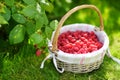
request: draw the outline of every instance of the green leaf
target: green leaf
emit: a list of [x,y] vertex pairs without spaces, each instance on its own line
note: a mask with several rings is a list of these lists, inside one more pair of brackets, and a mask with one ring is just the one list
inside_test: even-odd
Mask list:
[[[47,42],[46,38],[43,40],[38,44],[37,43],[38,48],[45,47],[47,46]],[[43,34],[42,37],[44,36]]]
[[52,2],[54,2],[54,0],[49,0]]
[[26,19],[23,15],[19,14],[15,13],[17,14],[13,14],[12,16],[15,21],[19,23],[25,23],[26,21]]
[[51,12],[53,11],[54,7],[52,3],[48,3],[47,5],[46,3],[45,9],[46,11]]
[[14,0],[5,0],[6,5],[9,6],[13,6],[14,4]]
[[36,29],[35,27],[36,32],[37,30],[41,29],[42,25],[43,27],[44,21],[44,17],[39,15],[37,15],[35,19],[36,23]]
[[52,34],[52,30],[53,31],[49,26],[46,26],[45,29],[46,36],[50,39]]
[[36,5],[36,11],[37,9],[38,13],[42,13],[43,11],[43,10],[38,2]]
[[4,13],[0,13],[5,19],[5,20],[9,21],[11,17],[11,11],[6,7],[4,7]]
[[0,13],[4,13],[5,12],[4,7],[5,7],[4,4],[0,3]]
[[38,19],[39,18],[43,19],[40,21],[44,22],[42,23],[46,25],[48,24],[48,19],[46,15],[45,10],[42,8],[41,7],[38,3],[36,8],[38,12],[38,13],[35,18]]
[[8,24],[8,23],[3,16],[0,15],[0,24]]
[[54,20],[50,22],[50,26],[54,31],[55,29],[58,25],[58,21],[56,20]]
[[16,6],[15,5],[11,7],[11,10],[12,14],[17,13],[17,9],[18,10]]
[[34,0],[23,0],[25,3],[29,5],[30,4],[36,4],[36,1]]
[[42,7],[47,11],[50,12],[52,12],[54,8],[53,4],[49,2],[45,2],[44,0],[40,2]]
[[28,22],[24,25],[26,25],[26,30],[28,34],[29,35],[33,35],[31,34],[35,33],[35,29],[36,27],[34,23],[33,25],[33,23],[29,21],[30,22]]
[[30,38],[30,42],[33,44],[39,44],[43,39],[41,35],[37,33],[35,33],[31,35]]
[[30,18],[34,18],[37,12],[35,5],[30,5],[26,7],[22,10],[22,13],[26,16]]
[[43,14],[44,20],[44,24],[47,25],[48,23],[48,19],[45,13]]
[[41,8],[41,13],[37,14],[35,17],[36,25],[36,29],[34,30],[38,30],[42,28],[40,27],[43,27],[43,25],[48,25],[48,19],[46,15],[44,10],[42,9]]
[[22,42],[24,39],[25,33],[25,29],[23,25],[19,24],[15,26],[11,31],[9,35],[9,38],[10,44],[16,44]]

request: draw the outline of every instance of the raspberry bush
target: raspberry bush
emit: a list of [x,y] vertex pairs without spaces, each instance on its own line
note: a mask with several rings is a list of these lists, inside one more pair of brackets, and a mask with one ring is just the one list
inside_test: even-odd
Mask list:
[[57,24],[57,20],[49,20],[47,16],[47,14],[49,14],[53,11],[54,7],[53,4],[54,0],[1,0],[0,3],[0,33],[1,31],[0,37],[0,41],[3,43],[0,45],[5,45],[7,46],[0,46],[0,48],[2,47],[2,49],[0,51],[5,52],[3,51],[8,52],[12,50],[16,53],[17,50],[18,52],[20,47],[21,48],[24,45],[28,44],[33,45],[37,45],[38,48],[40,48],[44,46],[46,46],[46,38],[50,38],[52,32]]

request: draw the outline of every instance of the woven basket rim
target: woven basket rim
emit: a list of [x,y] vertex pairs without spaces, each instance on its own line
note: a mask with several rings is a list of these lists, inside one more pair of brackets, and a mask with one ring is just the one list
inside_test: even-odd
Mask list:
[[[103,47],[96,51],[90,52],[92,53],[82,54],[74,54],[66,53],[60,50],[58,50],[57,54],[58,52],[58,56],[56,58],[60,60],[63,60],[64,62],[64,59],[62,59],[63,56],[67,58],[72,58],[70,59],[76,58],[80,59],[81,58],[84,56],[87,58],[95,57],[95,56],[100,54],[104,52],[105,52],[108,47],[109,43],[109,40],[107,34],[103,31],[98,31],[105,35],[105,39],[106,38],[103,44]],[[90,24],[82,23],[77,23],[73,24],[65,25],[60,29],[64,29],[64,27],[70,27],[75,26],[73,27],[78,26],[89,26],[89,28],[90,28],[95,28],[95,26]],[[54,34],[53,32],[53,34],[52,37]],[[91,26],[92,27],[90,27],[90,26]],[[60,34],[61,34],[61,33],[60,32]]]

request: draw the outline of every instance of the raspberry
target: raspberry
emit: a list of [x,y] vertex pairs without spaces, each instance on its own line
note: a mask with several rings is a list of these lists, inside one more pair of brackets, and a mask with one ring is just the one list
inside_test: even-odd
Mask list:
[[66,43],[65,48],[71,49],[69,48],[72,48],[72,44],[70,43],[68,44],[67,45]]
[[38,49],[36,51],[36,56],[40,56],[42,52],[40,51],[42,50]]
[[78,52],[79,48],[76,46],[72,48],[75,50],[73,51]]
[[97,50],[101,48],[103,45],[98,39],[97,37],[93,31],[89,32],[79,31],[72,31],[74,32],[70,31],[66,31],[68,32],[61,33],[58,38],[58,49],[62,50],[63,52],[75,54],[77,53],[78,54],[84,54],[92,52]]

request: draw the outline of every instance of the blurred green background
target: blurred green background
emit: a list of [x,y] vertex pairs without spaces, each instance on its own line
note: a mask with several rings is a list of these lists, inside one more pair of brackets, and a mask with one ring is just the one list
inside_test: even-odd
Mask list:
[[[53,66],[52,60],[47,60],[45,64],[45,67],[42,69],[39,68],[42,61],[48,53],[47,48],[43,49],[43,52],[39,57],[35,55],[35,48],[24,41],[24,42],[18,45],[14,45],[7,47],[7,43],[6,45],[1,45],[0,48],[0,80],[120,80],[120,65],[115,62],[106,56],[105,55],[104,61],[98,70],[95,70],[89,73],[81,74],[77,74],[69,72],[65,72],[62,74],[58,73],[55,69],[54,64]],[[104,23],[104,29],[108,36],[110,41],[110,50],[112,55],[120,59],[120,10],[120,5],[119,7],[120,1],[118,0],[45,0],[47,1],[51,2],[54,7],[54,8],[51,12],[47,12],[46,10],[46,15],[48,19],[49,22],[53,20],[58,20],[59,23],[59,21],[65,13],[76,6],[84,4],[90,4],[94,5],[99,8],[102,14],[103,19]],[[64,25],[68,24],[79,23],[86,23],[98,26],[98,28],[100,24],[99,22],[99,18],[96,13],[96,12],[90,9],[84,9],[78,11],[69,17],[64,24]],[[17,0],[14,2],[20,2],[24,4],[22,0]],[[10,51],[15,54],[9,54],[7,51],[11,50]],[[4,29],[0,29],[1,33],[4,32]],[[1,0],[2,3],[4,3],[4,0]],[[2,33],[0,36],[4,36]],[[10,26],[11,24],[15,25],[10,21],[11,23]],[[3,42],[1,41],[0,41],[1,44]],[[44,1],[44,0],[40,0],[40,1]],[[12,1],[14,0],[9,0]],[[39,0],[34,0],[37,1]]]

